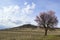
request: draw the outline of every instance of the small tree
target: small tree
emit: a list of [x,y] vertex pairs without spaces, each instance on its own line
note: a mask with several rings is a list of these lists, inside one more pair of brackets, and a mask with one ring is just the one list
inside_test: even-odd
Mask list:
[[36,15],[36,20],[35,21],[37,22],[39,26],[42,25],[45,30],[45,37],[47,35],[47,31],[51,29],[55,29],[53,28],[57,25],[58,21],[56,15],[55,17],[55,12],[51,11],[47,11],[49,12],[43,12],[39,14],[41,15],[37,16]]

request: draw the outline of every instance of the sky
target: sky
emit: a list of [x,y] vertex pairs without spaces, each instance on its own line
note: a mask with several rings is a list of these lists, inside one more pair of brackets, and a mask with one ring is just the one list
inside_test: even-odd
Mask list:
[[42,12],[52,10],[54,11],[56,16],[57,16],[59,22],[57,26],[58,27],[60,27],[60,0],[0,0],[0,28],[10,28],[19,26],[25,24],[31,24],[35,25],[38,24],[34,21],[36,17],[37,14],[38,16],[40,12]]

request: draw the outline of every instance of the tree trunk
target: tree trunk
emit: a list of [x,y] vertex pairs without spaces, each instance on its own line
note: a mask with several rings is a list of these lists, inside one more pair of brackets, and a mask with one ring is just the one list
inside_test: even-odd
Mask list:
[[47,36],[47,34],[48,28],[45,28],[45,36]]

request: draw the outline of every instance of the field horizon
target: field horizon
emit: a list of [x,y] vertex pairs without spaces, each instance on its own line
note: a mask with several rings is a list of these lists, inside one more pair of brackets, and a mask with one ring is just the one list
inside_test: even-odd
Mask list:
[[35,27],[31,27],[29,24],[29,28],[27,25],[23,25],[26,27],[22,28],[24,27],[17,27],[8,29],[0,30],[0,40],[60,40],[60,29],[56,29],[55,31],[48,31],[48,35],[46,36],[44,36],[44,29],[40,28],[39,29],[34,26]]

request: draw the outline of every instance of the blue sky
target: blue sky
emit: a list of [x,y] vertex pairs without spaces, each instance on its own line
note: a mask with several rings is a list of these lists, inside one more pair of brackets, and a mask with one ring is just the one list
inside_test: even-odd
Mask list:
[[[34,21],[36,16],[37,15],[41,12],[52,10],[55,11],[57,17],[59,18],[57,19],[60,20],[60,0],[0,0],[0,27],[5,28],[9,28],[14,27],[25,24],[31,24],[35,25],[38,24]],[[59,28],[60,24],[60,21],[59,21],[58,26]]]

